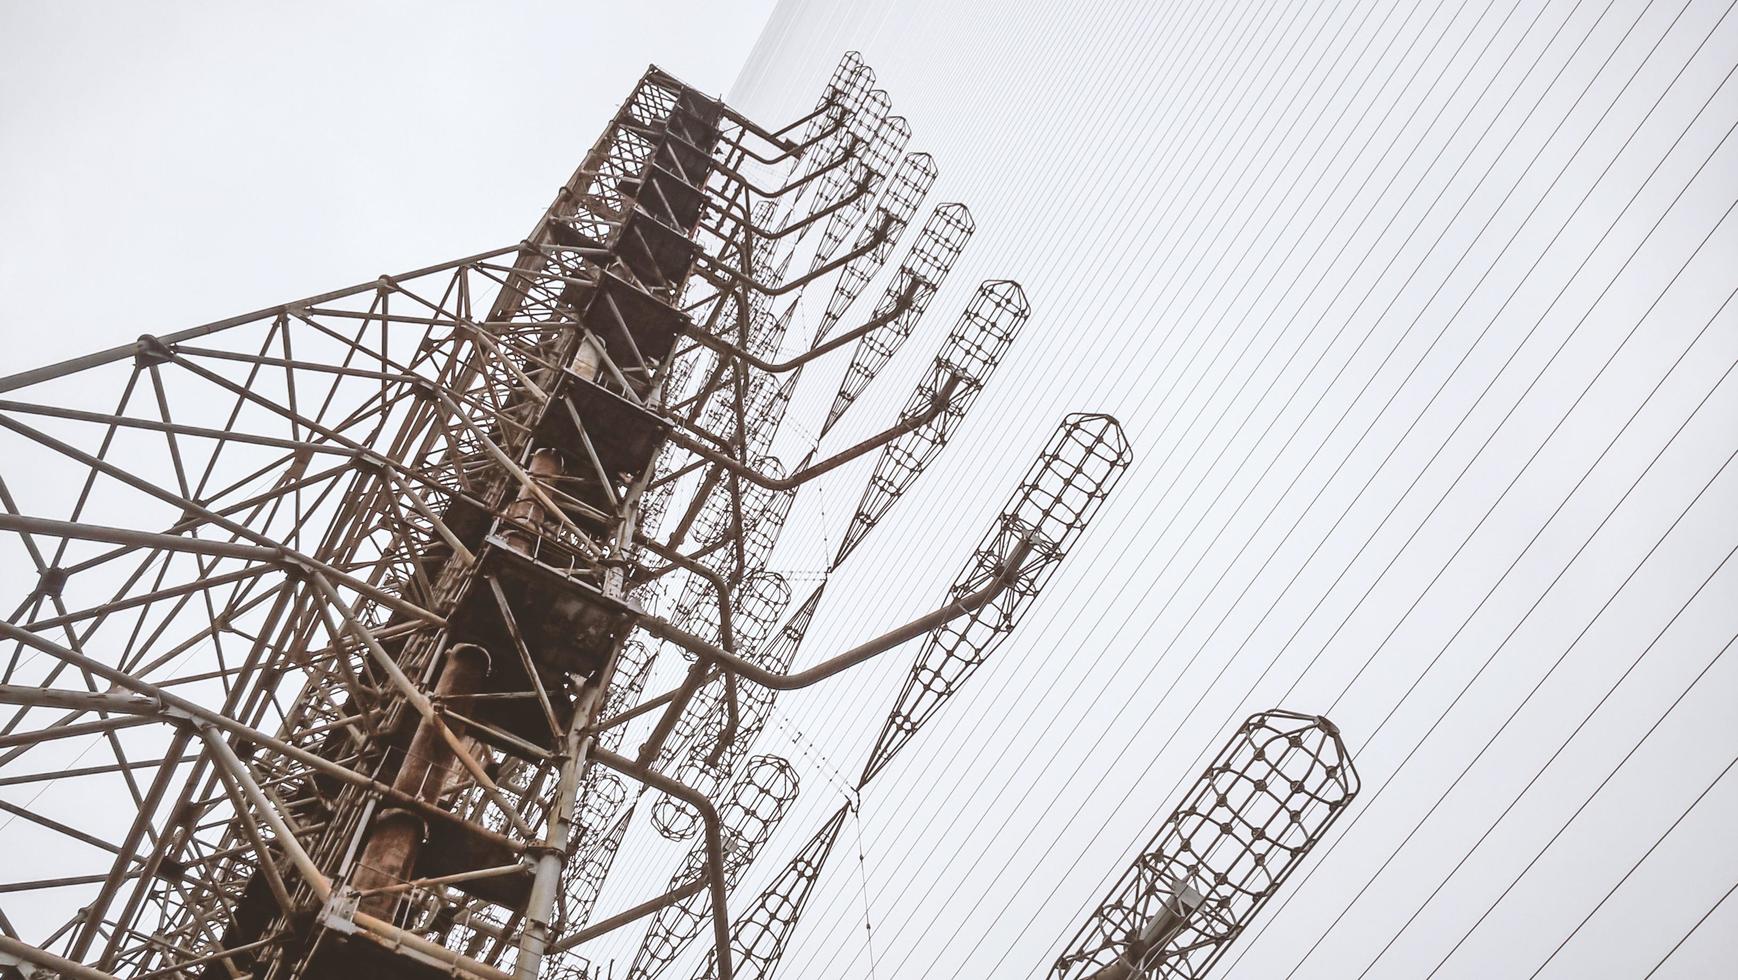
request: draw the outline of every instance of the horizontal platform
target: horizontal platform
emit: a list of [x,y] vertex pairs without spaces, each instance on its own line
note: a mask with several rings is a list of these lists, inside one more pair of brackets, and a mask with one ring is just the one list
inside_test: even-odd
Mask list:
[[[667,357],[677,338],[690,329],[691,321],[685,315],[614,273],[604,272],[587,300],[581,320],[604,344],[612,359],[622,365],[634,365],[633,350],[646,359],[660,362]],[[662,228],[658,222],[642,216],[645,225]],[[631,350],[621,334],[624,328],[633,341]],[[666,230],[661,234],[675,234]]]
[[703,187],[710,176],[712,168],[711,154],[690,141],[676,134],[667,134],[660,139],[651,157],[652,163],[677,175],[693,186]]
[[560,450],[576,467],[588,468],[586,447],[575,419],[584,425],[584,432],[604,469],[611,474],[639,475],[652,463],[669,430],[669,423],[659,415],[606,388],[571,371],[564,371],[533,433],[533,445]]
[[719,124],[723,110],[723,104],[690,88],[684,88],[668,121],[669,129],[696,146],[709,147],[719,138]]
[[641,280],[659,286],[675,286],[685,280],[699,251],[699,246],[685,234],[660,221],[637,205],[621,224],[611,245],[618,258]]
[[696,226],[705,204],[706,193],[683,176],[660,164],[654,158],[639,177],[621,180],[620,188],[625,195],[636,200],[640,207],[672,228],[689,234]]
[[640,612],[629,603],[605,595],[596,585],[561,569],[521,554],[494,535],[486,540],[469,586],[448,619],[453,641],[475,643],[490,653],[496,671],[519,659],[516,646],[493,590],[487,585],[491,578],[499,583],[531,659],[542,668],[561,673],[591,674],[600,668],[621,637],[632,627]]

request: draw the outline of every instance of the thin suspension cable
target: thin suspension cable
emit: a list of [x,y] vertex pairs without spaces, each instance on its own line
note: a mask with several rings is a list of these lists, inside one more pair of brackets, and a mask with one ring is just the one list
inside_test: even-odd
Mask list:
[[1725,902],[1738,890],[1738,882],[1735,882],[1714,904],[1709,907],[1667,951],[1641,980],[1650,980],[1701,927],[1714,913],[1724,906]]
[[1679,826],[1725,778],[1738,764],[1736,755],[1701,791],[1637,859],[1601,898],[1594,908],[1583,917],[1546,960],[1530,975],[1530,979],[1537,976],[1568,944],[1604,906],[1630,878]]
[[[1293,888],[1290,894],[1295,895],[1301,891],[1303,884],[1308,882],[1315,869],[1320,867],[1322,862],[1326,860],[1327,857],[1333,853],[1334,848],[1330,845],[1326,852],[1323,853],[1322,858],[1318,860],[1317,864],[1307,873],[1299,884]],[[1414,682],[1413,686],[1409,688],[1407,694],[1402,697],[1401,702],[1396,704],[1395,708],[1391,710],[1378,727],[1377,733],[1381,732],[1380,731],[1393,716],[1398,709],[1400,704],[1404,702],[1413,690],[1416,690],[1418,683],[1422,680],[1423,674],[1421,674],[1419,680]],[[1352,825],[1355,825],[1358,821],[1358,816],[1360,816],[1364,813],[1367,813],[1374,802],[1381,797],[1384,787],[1379,787],[1375,796],[1365,801],[1363,807],[1360,811],[1359,815],[1355,816],[1352,824],[1348,825],[1347,830],[1349,831]],[[1423,744],[1422,740],[1414,746],[1414,748],[1401,763],[1401,768],[1403,768],[1415,755],[1418,746]],[[1697,251],[1699,252],[1701,247],[1706,244],[1706,243],[1713,233],[1721,225],[1718,221],[1714,228],[1710,230],[1709,234],[1702,241],[1698,246]],[[1733,206],[1729,206],[1726,212],[1722,214],[1720,221],[1723,222],[1726,216],[1729,216],[1734,207],[1738,207],[1738,201],[1735,201]],[[1724,145],[1725,140],[1730,137],[1731,133],[1736,129],[1738,129],[1738,123],[1736,123],[1732,129],[1728,129],[1726,133],[1722,138],[1721,145]],[[1488,659],[1485,664],[1481,666],[1480,671],[1489,666],[1490,659],[1494,659],[1495,652],[1493,650],[1492,658]],[[1341,915],[1334,920],[1336,925],[1344,916],[1346,910],[1342,910]],[[1710,154],[1710,156],[1703,162],[1702,167],[1705,168],[1708,161],[1712,160],[1714,154]],[[1674,282],[1677,276],[1681,276],[1683,272],[1683,268],[1680,268],[1674,277]],[[1375,736],[1374,733],[1366,743],[1366,747],[1374,740]],[[1442,652],[1446,652],[1446,645],[1441,652],[1440,650],[1436,658],[1441,658]],[[1683,191],[1681,190],[1677,198],[1674,198],[1674,202],[1682,197]],[[1639,245],[1637,251],[1638,252],[1632,252],[1630,258],[1631,260],[1639,251]],[[1657,220],[1653,228],[1657,229],[1659,227],[1659,223]],[[1699,167],[1696,173],[1698,175],[1703,171]],[[1317,944],[1319,945],[1322,937],[1318,937]],[[1462,626],[1463,630],[1467,622],[1463,622]],[[1334,927],[1331,923],[1328,930],[1330,930]],[[1664,213],[1662,213],[1660,221],[1661,219],[1663,222]],[[1691,179],[1692,181],[1696,178],[1694,174]],[[1687,182],[1685,188],[1686,191],[1689,185]],[[1728,11],[1732,9],[1731,7],[1727,7]],[[1432,665],[1436,662],[1433,658]],[[1716,152],[1719,148],[1718,146],[1715,148]],[[1398,768],[1395,770],[1396,774],[1399,770]],[[1306,960],[1308,956],[1306,952],[1305,956]],[[1662,296],[1664,295],[1664,291],[1662,290]],[[1466,621],[1470,623],[1470,618]],[[1312,951],[1316,946],[1312,946]],[[1687,261],[1685,267],[1687,267],[1688,263]],[[1362,889],[1359,894],[1362,895]],[[1323,936],[1325,937],[1326,933],[1324,932]],[[1608,284],[1607,289],[1611,286]],[[1726,77],[1730,78],[1730,74]],[[1465,689],[1463,687],[1463,695]],[[1354,902],[1358,899],[1354,898]],[[1440,722],[1440,717],[1437,721]],[[1723,80],[1722,85],[1725,84]],[[1690,257],[1693,258],[1694,254]]]
[[[1435,976],[1512,891],[1640,750],[1690,693],[1738,640],[1737,634],[1723,645],[1635,742],[1600,782],[1584,799],[1486,909],[1439,960],[1429,976]],[[1430,898],[1434,898],[1512,811],[1634,670],[1658,641],[1658,636],[1607,690],[1571,733],[1536,771],[1529,781],[1432,892]],[[1387,951],[1417,916],[1416,911],[1381,951]],[[1380,953],[1359,976],[1367,975],[1381,957]],[[1731,556],[1730,551],[1719,567],[1724,567]]]

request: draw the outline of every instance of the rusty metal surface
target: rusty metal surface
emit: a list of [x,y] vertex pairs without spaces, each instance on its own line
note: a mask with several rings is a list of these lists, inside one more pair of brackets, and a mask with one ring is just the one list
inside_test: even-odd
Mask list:
[[[902,411],[849,442],[830,435],[918,326],[975,227],[964,204],[940,204],[906,243],[938,172],[856,54],[845,56],[812,111],[775,134],[652,67],[524,242],[3,379],[0,425],[18,466],[58,467],[83,488],[58,514],[0,513],[0,529],[36,566],[4,624],[0,779],[59,785],[128,806],[73,822],[22,812],[25,825],[69,848],[64,877],[8,884],[7,898],[65,912],[61,928],[9,944],[5,955],[77,976],[602,978],[585,954],[593,940],[626,928],[645,930],[630,976],[660,976],[710,928],[709,976],[768,976],[828,858],[843,810],[734,919],[732,892],[798,794],[790,764],[756,748],[781,690],[802,688],[927,636],[858,786],[875,776],[1014,626],[1130,458],[1119,426],[1105,415],[1071,415],[936,610],[844,652],[801,652],[827,591],[826,574],[800,598],[774,558],[795,497],[815,479],[862,459],[868,482],[827,572],[841,566],[948,443],[1031,312],[1019,284],[993,279],[980,287]],[[640,820],[687,849],[667,882],[615,879]],[[814,422],[786,421],[807,368],[839,364]],[[787,466],[772,454],[776,436],[800,428],[811,444]]]

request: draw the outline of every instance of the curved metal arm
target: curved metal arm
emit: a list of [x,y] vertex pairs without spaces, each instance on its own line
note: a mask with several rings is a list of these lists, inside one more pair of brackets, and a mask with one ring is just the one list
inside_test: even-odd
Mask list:
[[709,864],[707,877],[711,893],[712,915],[720,968],[718,980],[734,980],[730,953],[730,931],[727,905],[728,895],[724,872],[724,855],[720,819],[716,809],[705,795],[644,765],[600,748],[594,748],[592,755],[594,761],[681,800],[694,808],[702,818]]
[[786,373],[812,360],[862,337],[875,329],[890,323],[909,310],[915,301],[917,292],[924,284],[921,279],[911,275],[906,289],[897,296],[891,309],[870,319],[863,324],[786,361],[771,362],[760,359],[742,348],[706,332],[696,330],[691,337],[699,344],[722,354],[739,359],[750,366],[767,373],[778,374]]
[[698,637],[655,617],[643,617],[639,626],[653,635],[688,649],[703,660],[714,662],[740,677],[773,690],[791,690],[809,686],[859,664],[962,616],[975,612],[1013,585],[1032,546],[1029,538],[1022,537],[1005,560],[994,578],[981,589],[856,647],[800,672],[786,674],[776,673],[733,654],[728,653]]
[[938,390],[930,405],[924,411],[903,420],[889,429],[829,458],[806,467],[782,479],[771,478],[724,454],[709,448],[698,440],[678,430],[668,432],[669,441],[725,469],[729,472],[760,487],[775,491],[789,490],[878,448],[895,439],[927,424],[946,412],[951,402],[951,395],[962,379],[957,375],[952,375]]
[[[893,223],[892,215],[884,215],[884,222],[871,233],[868,240],[839,257],[794,280],[775,287],[763,287],[746,272],[718,261],[711,262],[712,268],[738,282],[744,287],[769,296],[780,296],[801,288],[809,283],[830,273],[871,252],[883,243],[890,233],[888,226]],[[698,270],[699,275],[721,288],[725,286],[704,270]]]
[[[852,135],[841,154],[827,163],[776,189],[763,188],[753,183],[738,170],[714,161],[713,169],[761,199],[770,200],[779,198],[802,187],[837,168],[854,157],[861,138]],[[841,127],[837,125],[831,128],[814,142],[831,135]],[[750,225],[759,231],[759,227]]]
[[785,134],[837,107],[837,102],[827,99],[805,115],[770,133],[727,105],[723,106],[724,112],[729,118],[742,124],[745,130],[784,150],[784,153],[770,157],[763,157],[739,142],[738,146],[745,155],[765,164],[772,164],[791,157],[799,157],[811,146],[830,135],[842,126],[842,122],[830,126],[815,136],[800,142],[793,142],[784,138]]
[[735,649],[732,603],[729,599],[730,585],[722,575],[709,567],[682,554],[675,549],[648,538],[642,533],[635,533],[633,540],[654,554],[691,573],[700,577],[708,583],[719,598],[720,628],[721,643],[728,649]]

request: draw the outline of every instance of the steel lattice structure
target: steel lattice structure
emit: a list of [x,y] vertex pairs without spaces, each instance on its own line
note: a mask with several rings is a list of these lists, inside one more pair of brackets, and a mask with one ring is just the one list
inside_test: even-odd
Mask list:
[[[754,749],[778,698],[920,638],[924,644],[862,771],[861,791],[1012,631],[1132,458],[1119,425],[1105,415],[1069,415],[934,612],[832,656],[800,655],[829,583],[799,599],[773,561],[796,494],[811,481],[860,459],[870,476],[827,574],[839,569],[948,444],[1031,312],[1017,283],[982,283],[900,413],[867,439],[839,448],[825,439],[917,328],[976,228],[963,204],[934,206],[894,265],[938,173],[854,53],[842,60],[811,112],[775,132],[651,67],[525,241],[1,379],[0,558],[29,573],[0,626],[0,785],[121,803],[61,816],[0,800],[15,822],[0,848],[50,848],[56,872],[4,881],[7,906],[57,916],[54,928],[26,939],[0,914],[0,976],[240,978],[599,978],[586,945],[631,925],[644,933],[630,976],[661,976],[695,938],[709,937],[703,976],[768,976],[776,966],[848,813],[835,813],[756,898],[731,895],[799,793],[791,765]],[[689,848],[664,885],[593,921],[636,819]],[[813,443],[788,465],[771,455],[806,365],[835,353],[846,367]],[[1188,933],[1227,943],[1260,903],[1219,884]],[[1120,918],[1072,962],[1118,954]]]
[[1122,980],[1133,977],[1192,979],[1203,977],[1354,798],[1360,786],[1336,727],[1325,719],[1277,710],[1254,715],[1244,722],[1086,923],[1050,972],[1056,980]]

